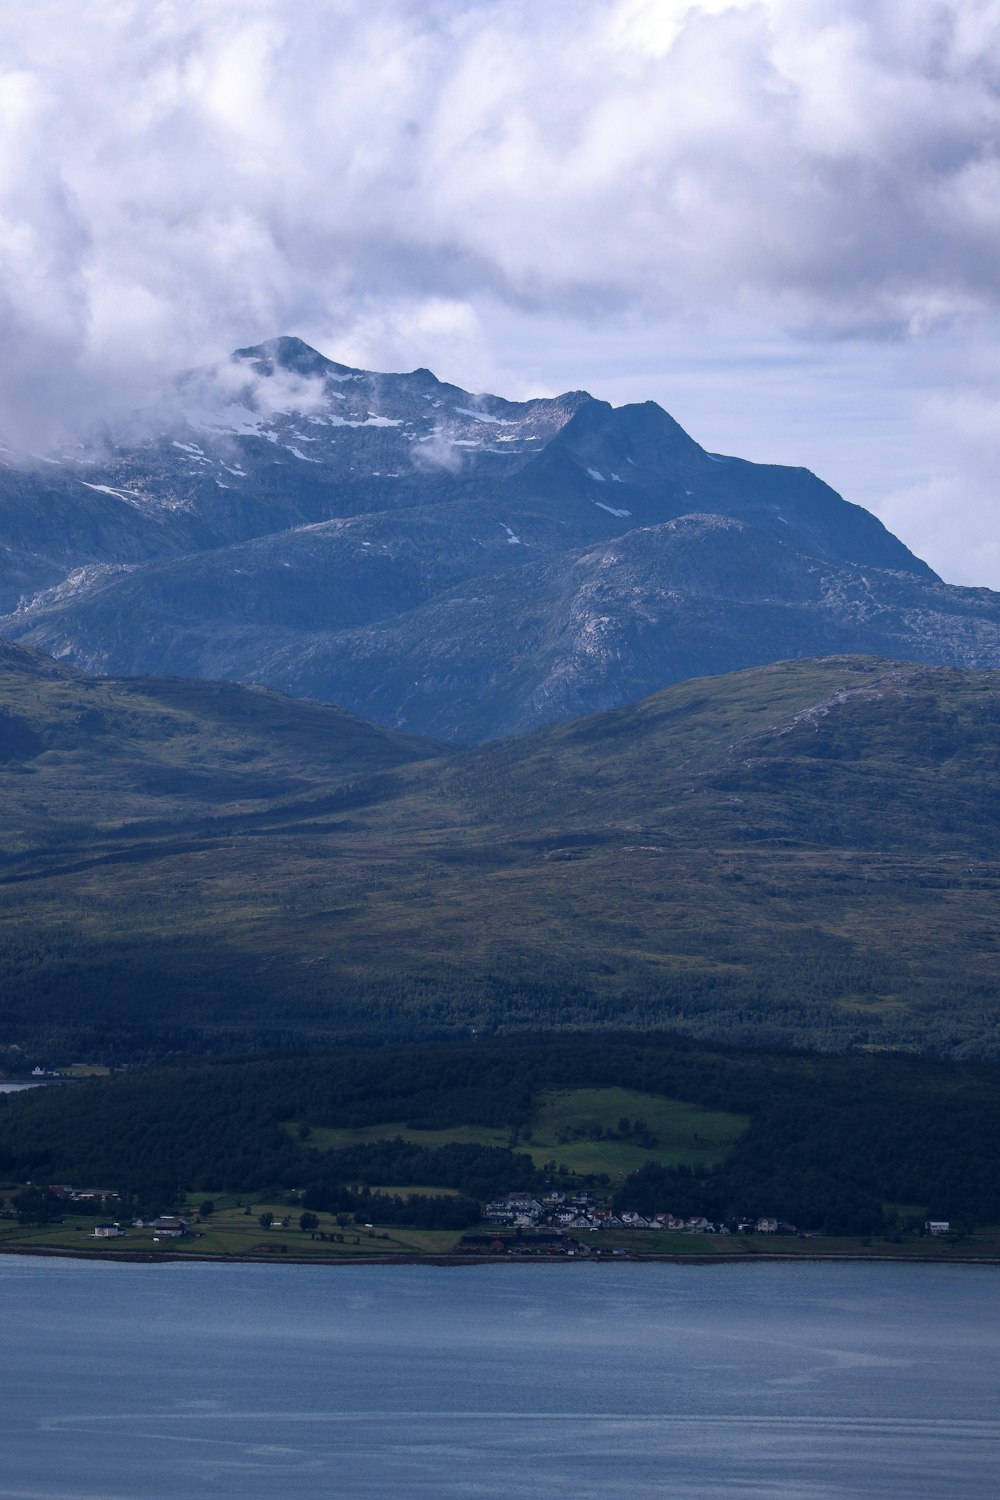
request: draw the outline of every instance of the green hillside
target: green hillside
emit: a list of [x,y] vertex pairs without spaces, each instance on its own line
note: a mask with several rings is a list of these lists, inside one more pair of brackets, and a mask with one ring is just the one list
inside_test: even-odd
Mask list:
[[226,684],[88,679],[10,649],[0,663],[0,961],[4,980],[0,1040],[41,1056],[145,1057],[173,1050],[437,1036],[498,1028],[663,1026],[751,1045],[808,1045],[837,1050],[891,1047],[995,1057],[1000,1013],[995,979],[1000,832],[1000,680],[996,674],[851,658],[786,663],[679,685],[631,707],[466,752],[378,729],[329,707]]

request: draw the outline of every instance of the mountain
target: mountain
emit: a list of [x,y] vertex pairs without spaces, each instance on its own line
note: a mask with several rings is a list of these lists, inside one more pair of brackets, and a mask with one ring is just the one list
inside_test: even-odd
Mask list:
[[843,500],[811,473],[707,453],[653,402],[615,408],[580,391],[521,404],[443,384],[427,370],[386,376],[334,363],[296,339],[282,337],[180,378],[159,406],[56,461],[0,468],[0,632],[93,673],[200,676],[256,682],[325,701],[414,734],[477,742],[627,703],[674,681],[794,657],[860,652],[973,668],[1000,666],[1000,596],[946,585],[868,512]]
[[329,707],[235,684],[89,677],[12,645],[0,657],[0,792],[5,810],[0,845],[0,1040],[55,1054],[137,1058],[178,1051],[453,1035],[494,1029],[671,1028],[732,1043],[850,1049],[893,1048],[996,1057],[999,1016],[995,983],[1000,830],[1000,675],[851,656],[776,664],[677,685],[631,705],[465,751],[401,735]]

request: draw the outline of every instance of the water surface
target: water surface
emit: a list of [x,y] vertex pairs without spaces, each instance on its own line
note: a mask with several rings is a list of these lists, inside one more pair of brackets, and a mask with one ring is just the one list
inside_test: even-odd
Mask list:
[[3,1356],[0,1365],[0,1496],[29,1500],[175,1500],[180,1493],[235,1497],[311,1494],[463,1500],[490,1496],[713,1500],[839,1500],[843,1497],[987,1497],[997,1492],[1000,1469],[1000,1272],[991,1268],[849,1264],[400,1267],[137,1265],[0,1257]]

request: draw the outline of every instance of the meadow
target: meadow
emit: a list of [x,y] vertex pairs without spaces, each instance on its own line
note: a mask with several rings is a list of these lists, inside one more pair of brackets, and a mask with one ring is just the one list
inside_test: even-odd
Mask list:
[[[529,1155],[537,1168],[575,1177],[600,1176],[617,1188],[629,1174],[651,1161],[694,1167],[717,1165],[749,1124],[749,1117],[704,1109],[690,1103],[623,1087],[543,1091],[538,1097],[530,1126],[506,1130],[468,1124],[430,1130],[415,1128],[403,1122],[383,1122],[352,1128],[310,1128],[309,1142],[325,1149],[340,1149],[396,1138],[431,1148],[466,1142],[489,1147],[510,1147]],[[622,1132],[619,1126],[642,1120],[645,1130]],[[286,1128],[296,1134],[304,1122],[296,1121]],[[411,1191],[375,1183],[385,1191]]]

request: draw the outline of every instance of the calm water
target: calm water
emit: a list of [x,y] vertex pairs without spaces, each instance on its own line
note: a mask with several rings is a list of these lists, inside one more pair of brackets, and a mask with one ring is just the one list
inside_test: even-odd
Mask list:
[[39,1500],[172,1500],[184,1493],[229,1497],[486,1497],[721,1500],[809,1500],[861,1496],[986,1500],[1000,1491],[1000,1271],[970,1267],[815,1265],[320,1268],[192,1265],[126,1266],[0,1256],[0,1496]]

